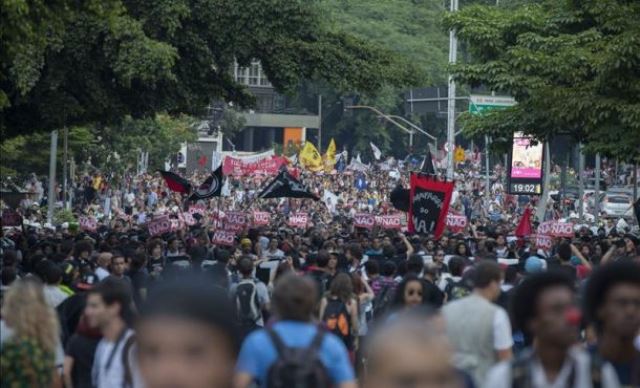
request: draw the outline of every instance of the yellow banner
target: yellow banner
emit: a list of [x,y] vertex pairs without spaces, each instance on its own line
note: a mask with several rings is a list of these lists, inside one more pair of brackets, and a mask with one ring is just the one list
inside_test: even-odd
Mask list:
[[323,163],[322,158],[316,148],[311,142],[307,141],[304,146],[299,155],[299,161],[302,166],[307,169],[315,172],[323,170]]
[[336,147],[335,140],[332,138],[330,141],[329,145],[324,156],[324,163],[325,171],[330,173],[333,169],[336,163]]

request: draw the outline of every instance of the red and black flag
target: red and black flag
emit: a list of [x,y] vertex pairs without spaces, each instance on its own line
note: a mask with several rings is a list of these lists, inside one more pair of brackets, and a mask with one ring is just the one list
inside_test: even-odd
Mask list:
[[318,201],[319,197],[310,192],[305,186],[286,171],[280,171],[276,178],[267,185],[258,196],[257,198],[263,199],[274,198],[309,198]]
[[410,181],[411,186],[410,188],[408,229],[410,233],[427,234],[433,234],[436,239],[440,238],[446,223],[446,218],[448,211],[454,184],[453,182],[446,182],[438,181],[431,177],[420,174],[412,174]]
[[167,185],[171,191],[187,194],[191,192],[192,185],[186,179],[172,172],[166,171],[159,171],[161,174]]
[[189,198],[189,200],[194,201],[206,199],[214,197],[219,197],[221,194],[223,174],[222,171],[222,165],[221,165],[197,188]]

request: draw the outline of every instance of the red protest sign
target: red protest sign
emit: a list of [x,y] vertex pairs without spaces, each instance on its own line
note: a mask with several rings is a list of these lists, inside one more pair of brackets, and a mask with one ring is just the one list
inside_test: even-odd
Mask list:
[[399,214],[390,215],[376,216],[376,224],[380,226],[384,229],[401,229],[401,218]]
[[270,213],[266,212],[256,211],[254,211],[252,215],[253,217],[253,221],[254,225],[268,225],[270,222]]
[[467,224],[467,217],[459,215],[448,214],[446,220],[446,225],[449,230],[454,233],[460,233],[466,228]]
[[307,226],[308,221],[309,217],[308,213],[304,213],[298,212],[299,213],[294,213],[289,216],[289,223],[288,221],[289,226],[299,228],[303,228]]
[[547,222],[543,222],[538,226],[537,233],[539,235],[550,235],[552,230],[552,228],[555,223],[555,221],[545,221]]
[[172,224],[170,218],[165,215],[164,216],[160,216],[153,219],[149,221],[148,226],[149,234],[152,236],[160,235],[171,231]]
[[213,244],[218,245],[232,246],[234,243],[235,237],[235,233],[225,230],[216,230],[213,236],[212,241]]
[[370,229],[374,227],[376,222],[375,216],[371,214],[363,213],[359,213],[354,215],[354,225],[357,227]]
[[552,239],[550,236],[542,235],[537,235],[536,238],[536,243],[537,247],[547,250],[550,250],[552,247]]
[[559,222],[555,222],[552,226],[550,235],[558,237],[568,237],[570,238],[574,236],[574,223]]
[[4,210],[2,214],[2,226],[21,226],[23,221],[21,216],[16,211],[10,210]]
[[92,217],[91,217],[84,216],[79,218],[79,225],[82,230],[93,231],[97,230],[97,221]]
[[238,225],[242,227],[244,227],[248,222],[246,214],[242,212],[233,212],[229,211],[231,212],[226,212],[225,222],[228,224],[233,225]]

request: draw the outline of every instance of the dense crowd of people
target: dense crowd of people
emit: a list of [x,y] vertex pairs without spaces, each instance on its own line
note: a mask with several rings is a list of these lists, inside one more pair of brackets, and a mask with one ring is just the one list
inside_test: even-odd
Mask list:
[[[553,237],[551,246],[539,246],[535,236],[515,237],[514,230],[525,210],[536,206],[538,198],[506,194],[503,172],[498,168],[487,193],[484,180],[471,165],[460,169],[450,211],[468,219],[465,229],[445,232],[443,236],[405,234],[405,228],[357,227],[353,220],[357,213],[396,214],[389,195],[398,184],[407,186],[409,171],[402,163],[386,161],[362,171],[332,174],[302,174],[301,181],[322,200],[282,198],[265,200],[256,197],[271,176],[227,177],[221,196],[190,204],[200,210],[190,213],[186,196],[170,191],[158,173],[119,177],[96,173],[77,178],[70,206],[75,217],[95,220],[95,225],[68,221],[53,225],[46,223],[39,204],[45,199],[42,184],[33,176],[27,181],[32,193],[17,207],[24,220],[23,226],[2,228],[1,249],[2,312],[1,375],[2,387],[358,387],[640,387],[640,238],[633,220],[577,224],[574,237]],[[268,212],[269,223],[235,229],[233,243],[214,243],[215,231],[226,228],[225,213]],[[176,220],[170,231],[151,235],[147,223],[160,214]],[[533,220],[533,231],[539,222],[558,218],[563,205],[552,200],[543,220]],[[304,228],[288,224],[289,214],[306,212],[310,219]],[[190,176],[192,182],[203,181],[203,173]]]

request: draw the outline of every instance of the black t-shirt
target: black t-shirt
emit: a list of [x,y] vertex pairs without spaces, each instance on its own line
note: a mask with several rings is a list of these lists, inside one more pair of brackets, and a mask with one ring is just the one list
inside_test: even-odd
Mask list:
[[139,307],[143,301],[142,299],[141,290],[148,288],[149,275],[145,267],[137,271],[128,273],[131,280],[133,291],[133,297],[135,304]]
[[445,295],[435,284],[430,281],[423,279],[423,285],[424,291],[423,302],[428,304],[436,308],[440,308],[443,304]]
[[101,338],[92,338],[75,333],[72,336],[67,344],[65,354],[73,358],[74,362],[71,376],[74,388],[92,388],[92,368],[96,349]]
[[548,263],[549,269],[567,274],[575,283],[577,280],[577,270],[573,265],[569,264],[564,264],[558,260],[550,260]]

